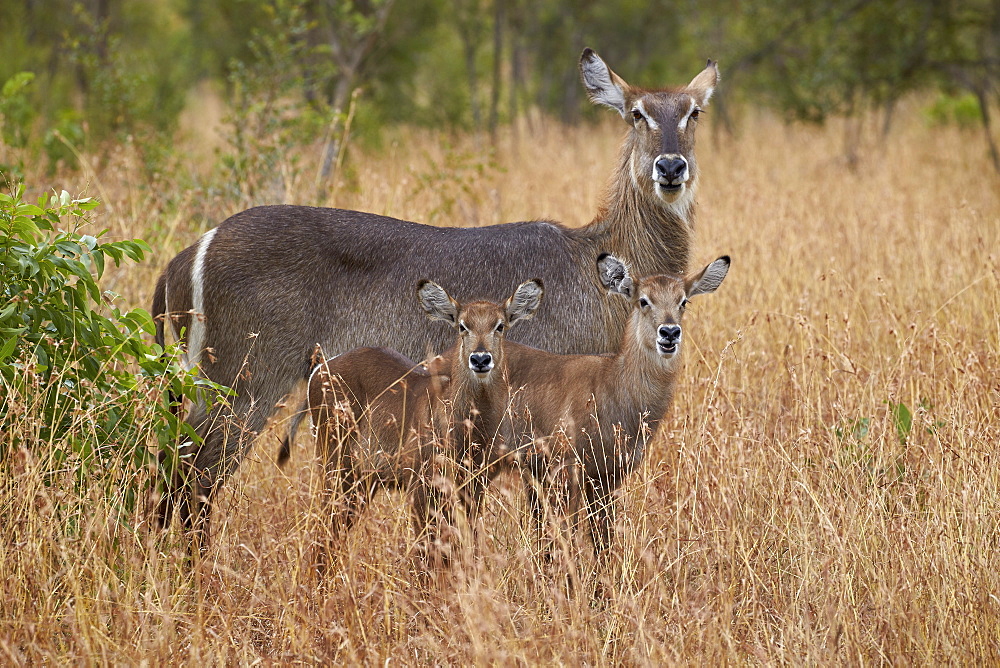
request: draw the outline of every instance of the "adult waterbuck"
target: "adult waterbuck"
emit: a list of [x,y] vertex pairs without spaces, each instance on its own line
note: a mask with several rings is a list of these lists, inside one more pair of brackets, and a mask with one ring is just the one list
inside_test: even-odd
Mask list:
[[615,108],[628,126],[619,161],[599,211],[591,223],[575,230],[547,221],[519,222],[476,228],[440,228],[354,211],[296,206],[255,207],[232,216],[175,257],[157,281],[151,310],[158,320],[157,340],[163,341],[164,322],[185,339],[188,365],[236,392],[229,404],[207,411],[197,405],[186,419],[205,437],[200,447],[188,446],[159,510],[163,523],[178,500],[185,525],[207,530],[208,504],[214,490],[234,471],[277,404],[309,373],[311,355],[317,343],[331,355],[364,345],[389,345],[412,359],[447,346],[447,337],[407,307],[410,287],[423,277],[460,289],[460,300],[474,294],[497,302],[510,294],[529,266],[559,300],[515,334],[520,342],[565,353],[604,352],[616,347],[623,327],[624,307],[609,304],[591,268],[601,252],[615,252],[641,273],[686,271],[693,231],[698,172],[694,151],[696,122],[718,83],[718,70],[713,61],[685,87],[652,91],[628,85],[593,50],[585,49],[580,60],[582,80],[593,102]]
[[[682,334],[681,319],[689,298],[716,291],[731,266],[729,256],[723,256],[688,277],[659,273],[633,281],[623,262],[607,254],[597,261],[601,283],[612,293],[623,296],[632,309],[615,355],[560,355],[508,341],[506,350],[509,387],[513,393],[508,447],[515,451],[528,485],[529,505],[540,524],[543,515],[538,491],[545,491],[574,514],[582,494],[586,499],[596,555],[603,556],[611,544],[613,521],[613,495],[624,479],[642,460],[646,444],[672,402],[680,364]],[[553,488],[557,472],[562,473],[563,490]]]
[[[317,432],[316,448],[326,474],[325,498],[333,523],[329,537],[335,540],[343,530],[350,528],[358,512],[379,487],[404,489],[411,498],[414,525],[422,548],[435,541],[439,513],[448,511],[440,504],[441,492],[433,479],[442,477],[437,468],[439,454],[461,459],[472,449],[480,450],[493,441],[509,395],[505,382],[503,343],[507,331],[516,323],[530,319],[538,308],[543,290],[538,279],[523,282],[503,305],[481,300],[461,305],[436,283],[424,280],[417,287],[418,300],[430,319],[447,321],[457,333],[457,340],[444,357],[450,364],[429,371],[390,348],[360,347],[320,363],[309,377],[307,397],[308,408]],[[448,554],[435,550],[436,560],[445,560]],[[460,491],[465,486],[456,479]]]

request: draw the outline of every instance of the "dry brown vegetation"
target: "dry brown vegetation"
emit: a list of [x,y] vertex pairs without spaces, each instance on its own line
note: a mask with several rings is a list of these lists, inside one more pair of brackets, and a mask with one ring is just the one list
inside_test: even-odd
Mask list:
[[[841,159],[843,128],[789,126],[766,114],[748,113],[734,138],[703,124],[698,153],[702,171],[695,263],[729,253],[734,267],[718,293],[690,308],[685,366],[667,428],[652,442],[647,460],[627,484],[620,508],[614,573],[605,574],[606,600],[596,604],[585,594],[566,595],[553,571],[540,562],[516,481],[503,479],[490,493],[475,549],[450,571],[430,580],[415,566],[405,501],[384,494],[347,539],[343,565],[318,582],[311,572],[312,547],[327,525],[319,512],[316,461],[305,429],[287,471],[274,466],[281,424],[269,431],[218,501],[212,548],[191,568],[178,529],[157,544],[140,516],[135,534],[112,522],[113,513],[96,498],[76,498],[39,482],[37,456],[24,453],[7,464],[0,490],[0,661],[7,663],[478,663],[995,663],[1000,661],[1000,475],[990,464],[1000,440],[1000,187],[979,134],[925,126],[911,107],[887,139],[865,136],[855,172]],[[589,221],[614,160],[622,129],[615,123],[571,129],[543,121],[502,139],[495,160],[482,159],[474,138],[398,129],[379,151],[357,151],[351,162],[354,175],[325,203],[442,224],[471,225],[547,216],[575,225]],[[98,167],[51,184],[105,199],[96,227],[149,240],[159,251],[145,264],[125,268],[105,281],[133,304],[147,305],[158,269],[203,231],[189,221],[200,215],[217,221],[248,203],[171,190],[170,178],[146,184],[132,149],[124,147]],[[85,523],[72,533],[56,522],[53,507],[85,506]],[[315,203],[310,171],[286,184],[287,200]],[[901,403],[913,414],[909,430],[894,417]],[[587,544],[575,546],[587,568]]]

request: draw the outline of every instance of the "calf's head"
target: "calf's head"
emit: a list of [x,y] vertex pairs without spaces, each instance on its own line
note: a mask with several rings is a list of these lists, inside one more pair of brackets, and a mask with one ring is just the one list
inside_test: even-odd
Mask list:
[[521,284],[502,306],[488,301],[475,301],[462,305],[448,295],[442,287],[428,280],[421,281],[417,288],[418,300],[430,319],[446,321],[458,331],[458,359],[476,381],[485,382],[491,378],[493,369],[503,367],[503,340],[509,328],[519,321],[530,319],[538,309],[543,292],[542,280],[532,279]]
[[730,266],[730,256],[722,256],[699,271],[684,277],[662,274],[652,275],[633,281],[624,263],[613,255],[603,254],[598,260],[598,269],[601,282],[611,292],[629,299],[633,306],[630,333],[639,348],[662,360],[669,360],[679,354],[682,340],[681,320],[689,299],[697,295],[714,292],[726,276]]

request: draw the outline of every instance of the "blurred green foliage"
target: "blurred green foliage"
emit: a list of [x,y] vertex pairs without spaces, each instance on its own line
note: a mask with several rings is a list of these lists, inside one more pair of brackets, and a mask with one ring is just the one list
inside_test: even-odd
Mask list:
[[[981,107],[997,99],[1000,76],[1000,4],[992,0],[776,0],[766,3],[733,3],[720,0],[617,0],[249,0],[23,0],[0,4],[0,64],[2,139],[9,146],[36,146],[51,162],[72,161],[72,149],[94,149],[129,134],[153,141],[169,137],[195,83],[207,79],[223,83],[235,126],[228,168],[239,173],[268,166],[268,155],[304,138],[325,143],[324,174],[339,149],[337,138],[353,90],[361,88],[357,130],[404,122],[490,130],[533,106],[571,121],[588,112],[575,64],[582,47],[592,46],[633,84],[683,84],[710,57],[720,61],[724,79],[716,107],[725,121],[731,101],[769,105],[796,119],[821,122],[831,114],[854,114],[867,107],[891,107],[900,96],[917,89],[936,89],[977,104],[982,122],[989,122]],[[966,122],[968,112],[933,111],[935,122]]]
[[0,22],[4,34],[0,44],[0,80],[5,81],[20,72],[33,72],[35,82],[31,98],[33,107],[47,128],[69,108],[78,112],[85,123],[88,137],[96,141],[119,137],[123,134],[147,130],[170,131],[184,103],[185,94],[195,77],[191,66],[190,29],[171,3],[153,0],[92,0],[85,2],[66,0],[32,0],[0,3]]
[[0,129],[3,139],[7,144],[17,147],[22,147],[26,143],[32,122],[36,114],[29,96],[29,87],[36,76],[31,72],[19,72],[3,83],[0,93],[0,119],[2,123]]
[[979,125],[983,119],[981,110],[975,96],[970,93],[951,95],[941,92],[924,111],[928,122],[933,125],[956,125],[962,127],[968,127]]

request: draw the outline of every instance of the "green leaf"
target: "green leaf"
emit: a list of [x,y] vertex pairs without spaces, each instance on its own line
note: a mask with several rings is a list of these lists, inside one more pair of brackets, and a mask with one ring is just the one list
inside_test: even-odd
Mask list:
[[11,302],[3,308],[0,312],[0,323],[6,320],[16,313],[19,309],[19,304],[16,302]]
[[56,240],[54,245],[60,252],[67,256],[75,257],[82,254],[82,249],[81,244],[75,241],[67,239]]
[[119,244],[123,252],[132,260],[138,262],[144,258],[145,252],[149,251],[149,245],[126,241]]
[[7,359],[14,351],[17,345],[18,341],[17,337],[13,337],[5,342],[0,347],[0,361]]
[[39,366],[46,371],[50,371],[50,358],[47,349],[41,345],[37,345],[34,351],[35,356],[38,361]]
[[104,275],[105,262],[103,249],[99,248],[92,251],[90,255],[94,262],[97,276],[100,277]]
[[904,403],[893,404],[890,401],[889,406],[898,438],[901,444],[905,444],[910,434],[912,427],[912,413]]
[[39,271],[39,266],[36,260],[30,256],[20,256],[18,259],[22,275],[30,277],[36,275]]
[[26,216],[44,216],[44,209],[38,206],[29,204],[22,204],[17,207],[18,214]]

